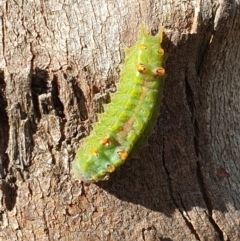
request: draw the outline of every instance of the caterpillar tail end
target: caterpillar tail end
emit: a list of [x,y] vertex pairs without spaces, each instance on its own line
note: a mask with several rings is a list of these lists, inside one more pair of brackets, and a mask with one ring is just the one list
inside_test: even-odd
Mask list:
[[95,183],[99,181],[104,181],[109,179],[109,173],[105,173],[102,175],[95,175],[97,176],[90,175],[86,170],[85,172],[80,168],[79,164],[79,160],[77,160],[75,159],[72,164],[72,172],[75,178],[86,183]]
[[78,181],[83,181],[87,183],[91,183],[95,181],[90,177],[90,176],[85,173],[84,173],[81,171],[77,160],[74,160],[72,164],[72,173],[76,179],[80,180]]

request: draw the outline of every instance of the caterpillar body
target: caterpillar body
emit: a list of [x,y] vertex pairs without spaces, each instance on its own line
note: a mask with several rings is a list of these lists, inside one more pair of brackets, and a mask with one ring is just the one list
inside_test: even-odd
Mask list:
[[111,103],[105,106],[105,112],[99,115],[99,121],[93,125],[93,130],[90,135],[86,138],[81,148],[77,152],[73,164],[73,172],[77,178],[86,182],[96,182],[100,180],[107,180],[112,172],[126,161],[127,158],[135,152],[137,148],[141,147],[151,133],[153,126],[153,122],[157,117],[162,96],[165,72],[164,65],[164,51],[161,46],[163,32],[162,30],[155,36],[149,36],[143,26],[138,39],[132,48],[126,50],[125,62],[121,73],[117,91],[111,97]]

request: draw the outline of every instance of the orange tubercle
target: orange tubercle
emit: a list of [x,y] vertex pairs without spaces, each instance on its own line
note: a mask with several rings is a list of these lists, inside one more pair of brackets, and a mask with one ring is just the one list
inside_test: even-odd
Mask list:
[[158,52],[160,55],[161,56],[165,55],[164,54],[164,49],[160,48],[158,51]]
[[146,49],[146,46],[144,44],[140,44],[139,47],[140,50],[142,50]]
[[141,63],[137,64],[136,68],[138,72],[143,73],[146,71],[146,67],[142,64]]
[[127,159],[128,153],[124,151],[118,151],[118,155],[121,160],[123,160],[123,161]]
[[107,166],[108,172],[110,172],[111,173],[115,171],[115,167],[113,165],[109,165]]
[[91,155],[96,156],[98,155],[98,153],[95,149],[91,149],[90,152]]
[[165,74],[165,69],[161,67],[159,67],[155,72],[157,76],[164,76]]
[[110,139],[108,138],[103,138],[101,141],[101,145],[108,147],[110,146]]

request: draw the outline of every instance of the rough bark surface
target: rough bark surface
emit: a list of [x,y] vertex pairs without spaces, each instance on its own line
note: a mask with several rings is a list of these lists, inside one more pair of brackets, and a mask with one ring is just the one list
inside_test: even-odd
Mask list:
[[[138,240],[149,241],[192,240],[240,241],[240,94],[240,8],[238,0],[158,1],[125,0],[45,1],[26,1],[2,0],[0,4],[0,187],[0,237],[4,240],[80,240],[97,241]],[[97,112],[102,110],[102,103],[110,101],[109,93],[114,91],[121,64],[124,58],[124,46],[129,46],[135,41],[142,23],[144,23],[149,32],[156,33],[161,25],[165,27],[164,48],[168,54],[167,65],[167,77],[164,92],[164,100],[154,133],[149,140],[150,145],[140,151],[140,158],[130,160],[113,175],[109,181],[96,184],[85,184],[77,181],[71,174],[71,161],[83,138],[88,135]]]

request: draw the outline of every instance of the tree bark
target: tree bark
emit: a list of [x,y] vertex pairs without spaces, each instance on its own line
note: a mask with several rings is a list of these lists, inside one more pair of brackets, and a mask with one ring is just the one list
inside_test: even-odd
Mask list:
[[[0,217],[1,227],[0,236],[4,240],[86,240],[90,241],[131,240],[155,241],[186,240],[212,240],[229,241],[240,240],[240,130],[239,126],[240,88],[240,11],[239,0],[204,1],[144,1],[134,0],[106,1],[100,0],[70,1],[23,1],[5,0],[0,3],[0,171],[1,178],[0,187]],[[96,113],[102,111],[102,104],[110,101],[110,93],[114,91],[119,77],[120,65],[124,60],[124,47],[133,45],[143,22],[149,33],[156,34],[162,25],[165,30],[163,46],[168,56],[166,63],[167,76],[165,85],[163,102],[153,135],[149,138],[149,145],[139,151],[139,158],[130,160],[116,171],[108,181],[92,184],[86,184],[74,179],[71,172],[71,163],[78,148],[91,129],[91,124],[96,121]]]

